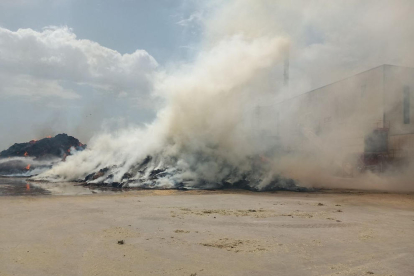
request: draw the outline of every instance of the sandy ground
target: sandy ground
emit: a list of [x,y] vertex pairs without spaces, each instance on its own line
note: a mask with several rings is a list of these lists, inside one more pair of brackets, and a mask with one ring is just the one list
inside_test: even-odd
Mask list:
[[291,193],[287,192],[269,193],[255,193],[242,191],[222,192],[178,191],[134,191],[121,194],[103,194],[76,196],[5,196],[0,198],[0,275],[166,275],[381,275],[414,275],[414,195],[358,192]]

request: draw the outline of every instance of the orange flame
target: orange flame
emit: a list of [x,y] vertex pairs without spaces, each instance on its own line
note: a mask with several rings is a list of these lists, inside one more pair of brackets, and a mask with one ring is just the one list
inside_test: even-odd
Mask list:
[[25,151],[24,156],[28,156],[28,153],[26,152]]
[[48,136],[45,138],[52,138],[52,136]]
[[25,168],[26,170],[30,170],[31,164],[28,164]]

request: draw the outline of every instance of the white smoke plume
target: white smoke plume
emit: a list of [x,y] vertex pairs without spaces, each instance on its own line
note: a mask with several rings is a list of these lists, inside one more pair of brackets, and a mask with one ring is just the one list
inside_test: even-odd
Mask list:
[[[94,138],[89,143],[89,149],[67,158],[66,162],[55,167],[39,177],[56,176],[56,180],[72,180],[83,178],[88,174],[104,168],[111,168],[111,181],[121,182],[123,176],[140,163],[149,155],[154,159],[150,162],[154,169],[162,169],[169,168],[177,172],[171,172],[171,177],[166,177],[159,180],[157,185],[172,187],[187,180],[197,182],[202,180],[211,183],[219,182],[230,174],[230,169],[236,168],[240,170],[237,176],[252,169],[246,158],[257,154],[252,129],[246,112],[259,91],[251,91],[254,83],[267,77],[264,72],[280,61],[289,41],[282,37],[264,36],[252,39],[241,34],[231,36],[221,41],[214,46],[202,52],[194,63],[173,74],[160,75],[156,88],[157,95],[165,95],[168,105],[159,112],[157,120],[145,129],[132,129],[121,131],[115,134],[107,133]],[[146,179],[147,175],[135,175],[133,176]],[[96,182],[103,181],[98,178]]]
[[[341,137],[345,135],[347,128],[330,129],[322,138],[314,137],[310,133],[306,144],[299,145],[305,154],[287,154],[276,149],[272,124],[278,110],[271,111],[266,118],[258,122],[253,119],[257,105],[290,97],[348,74],[386,63],[403,62],[411,65],[414,57],[406,45],[414,45],[414,41],[409,34],[413,27],[409,24],[397,32],[392,32],[398,17],[406,17],[413,8],[409,1],[367,1],[360,5],[357,1],[305,1],[236,0],[232,1],[213,1],[202,6],[209,11],[204,13],[202,46],[193,61],[156,74],[153,95],[164,99],[166,104],[158,113],[157,119],[145,128],[131,128],[115,132],[107,132],[94,137],[88,144],[88,149],[67,158],[64,162],[37,177],[55,181],[80,180],[86,178],[89,183],[124,183],[130,186],[159,187],[198,187],[207,188],[219,185],[246,182],[258,189],[266,188],[270,185],[289,186],[288,178],[297,179],[309,186],[329,186],[337,164],[342,165],[340,158],[346,156],[347,152],[336,152]],[[283,87],[281,74],[275,78],[275,67],[280,67],[289,48],[291,56],[292,80],[287,95],[287,88]],[[297,123],[291,119],[301,110],[298,105],[280,119],[286,125]],[[389,33],[395,45],[386,44],[376,48],[376,43],[389,42],[385,33]],[[343,121],[350,126],[359,119],[351,115]],[[307,126],[303,126],[301,135],[307,136]],[[377,21],[384,14],[385,23]],[[359,125],[354,131],[364,133]],[[315,114],[325,112],[316,109]],[[265,127],[268,133],[260,132]]]
[[8,176],[27,177],[37,175],[46,171],[61,161],[61,158],[49,158],[41,160],[28,156],[30,157],[18,157],[4,158],[0,159],[0,167],[2,172],[2,176]]

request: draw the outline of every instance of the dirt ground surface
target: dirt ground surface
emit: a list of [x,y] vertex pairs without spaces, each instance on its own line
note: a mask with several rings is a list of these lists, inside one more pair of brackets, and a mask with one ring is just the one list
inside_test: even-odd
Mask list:
[[19,275],[43,276],[48,275],[198,275],[393,275],[414,275],[414,195],[343,191],[331,191],[308,193],[278,192],[270,193],[257,193],[242,191],[133,191],[125,193],[66,196],[4,196],[0,198],[0,276]]

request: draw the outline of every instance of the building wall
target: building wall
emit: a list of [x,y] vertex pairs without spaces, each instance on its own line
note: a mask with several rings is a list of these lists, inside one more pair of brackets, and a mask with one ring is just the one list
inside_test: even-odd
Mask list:
[[[411,155],[414,151],[414,69],[404,67],[385,65],[384,68],[384,122],[389,128],[389,149],[397,156],[402,156]],[[406,106],[405,106],[407,114],[404,115],[404,100]],[[408,100],[406,96],[407,92],[409,95]]]
[[[407,152],[414,151],[414,69],[388,65],[383,65],[348,78],[308,92],[299,96],[272,105],[260,107],[262,117],[258,120],[269,122],[268,117],[273,116],[272,124],[262,124],[273,136],[277,136],[281,146],[289,150],[306,151],[324,151],[328,154],[345,156],[354,153],[363,153],[365,136],[378,128],[389,128],[389,148],[395,151],[403,149]],[[410,123],[404,123],[404,94],[408,88],[410,96],[408,105],[410,109],[409,116]],[[269,109],[273,112],[265,112]]]
[[303,150],[303,147],[321,148],[332,147],[331,151],[346,152],[363,152],[365,134],[377,127],[382,127],[383,111],[383,80],[383,67],[381,66],[346,79],[309,92],[294,98],[277,104],[273,107],[280,111],[278,132],[281,142],[291,148]]
[[[389,124],[390,130],[390,135],[398,135],[414,133],[414,69],[409,68],[386,65],[384,67],[384,110],[385,115],[384,118],[386,124]],[[404,94],[406,90],[410,94],[409,105],[410,110],[409,115],[409,123],[404,123]]]

